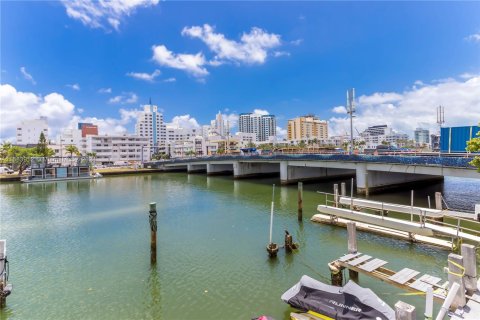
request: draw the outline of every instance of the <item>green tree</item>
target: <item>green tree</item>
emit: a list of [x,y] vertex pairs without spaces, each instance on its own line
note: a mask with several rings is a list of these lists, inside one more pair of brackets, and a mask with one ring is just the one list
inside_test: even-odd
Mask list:
[[16,146],[13,146],[9,148],[7,158],[8,156],[8,161],[12,163],[16,169],[17,167],[20,175],[21,174],[22,174],[25,169],[30,165],[30,161],[31,157],[36,156],[36,152],[35,148],[24,148]]
[[256,144],[252,142],[249,142],[246,147],[249,148],[255,148],[256,146]]
[[[470,152],[480,152],[480,130],[477,134],[477,136],[468,141],[467,144],[466,150]],[[475,158],[469,163],[472,165],[478,168],[479,173],[480,171],[480,156],[475,156]]]
[[79,155],[80,155],[80,153],[77,147],[73,145],[68,145],[65,149],[67,153],[69,153],[71,158],[74,155],[72,154]]
[[3,143],[0,149],[0,161],[3,163],[5,163],[8,156],[8,152],[12,145],[9,141]]
[[37,155],[44,157],[48,157],[53,155],[54,154],[53,150],[48,148],[48,143],[43,132],[41,132],[39,138],[38,145],[37,143],[36,151]]

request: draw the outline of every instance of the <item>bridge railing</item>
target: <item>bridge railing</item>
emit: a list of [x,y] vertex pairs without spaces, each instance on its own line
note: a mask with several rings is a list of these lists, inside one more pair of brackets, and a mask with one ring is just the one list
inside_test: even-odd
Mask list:
[[382,163],[412,165],[463,168],[475,168],[470,164],[472,157],[431,156],[382,155],[356,155],[334,154],[270,154],[268,155],[231,155],[207,156],[184,159],[175,159],[147,162],[146,165],[159,164],[172,164],[189,163],[209,161],[239,161],[252,160],[269,161],[274,160],[293,161],[297,160],[314,161],[332,161],[353,162]]

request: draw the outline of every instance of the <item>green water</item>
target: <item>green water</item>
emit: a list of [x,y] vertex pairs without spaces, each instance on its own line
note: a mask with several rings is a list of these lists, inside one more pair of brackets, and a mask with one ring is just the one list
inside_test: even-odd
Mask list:
[[[328,263],[346,252],[346,233],[344,229],[311,223],[309,219],[316,211],[316,204],[326,201],[316,190],[331,191],[333,182],[304,185],[304,222],[299,224],[296,215],[296,186],[276,187],[275,199],[274,242],[283,243],[283,229],[288,229],[301,246],[298,253],[287,255],[282,250],[274,261],[268,259],[265,249],[267,242],[272,183],[278,183],[278,179],[234,180],[230,177],[210,177],[179,173],[104,178],[96,181],[76,181],[25,185],[17,183],[0,185],[0,238],[7,239],[8,257],[10,261],[10,280],[15,290],[7,299],[7,307],[0,312],[0,319],[248,319],[265,313],[279,319],[287,319],[291,309],[280,300],[280,295],[298,281],[303,274],[329,282]],[[448,252],[427,246],[411,244],[365,233],[358,233],[358,246],[361,251],[389,261],[388,267],[395,270],[407,267],[447,279],[442,272]],[[360,274],[360,285],[370,287],[391,306],[400,299],[417,306],[419,316],[424,312],[424,301],[422,297],[400,295],[402,291]],[[151,200],[158,203],[158,263],[154,268],[150,264],[150,233],[148,221],[148,204]],[[378,197],[408,204],[408,191]],[[450,187],[442,184],[418,190],[419,203],[434,189]],[[468,206],[476,200],[479,183],[473,183],[474,193],[465,201],[459,198],[458,204]]]

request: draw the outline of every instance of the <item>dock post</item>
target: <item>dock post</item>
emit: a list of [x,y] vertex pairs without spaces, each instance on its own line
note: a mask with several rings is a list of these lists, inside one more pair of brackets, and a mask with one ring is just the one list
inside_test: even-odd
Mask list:
[[156,247],[157,239],[157,215],[156,204],[157,203],[154,202],[150,203],[149,218],[150,227],[151,231],[151,264],[155,264],[156,263],[157,251]]
[[303,182],[298,182],[298,217],[298,221],[302,221],[303,217]]
[[12,289],[12,284],[7,284],[8,274],[8,262],[6,254],[6,240],[0,240],[0,310],[6,306],[6,297],[11,293]]
[[347,183],[343,182],[341,184],[341,196],[346,196],[346,184]]
[[[348,243],[348,254],[357,253],[357,248],[356,227],[356,223],[351,221],[350,221],[348,222],[347,223]],[[357,283],[358,279],[358,272],[349,269],[349,278]]]
[[466,290],[468,295],[472,296],[477,289],[477,271],[476,264],[477,266],[476,257],[476,253],[475,246],[468,244],[461,244],[461,256],[462,254],[464,264],[463,265],[465,269],[464,280]]
[[442,204],[442,196],[441,192],[435,192],[435,207],[437,210],[441,210],[443,209]]
[[465,291],[465,285],[463,279],[465,268],[464,270],[463,263],[463,256],[452,253],[448,254],[448,274],[449,290],[455,282],[460,286],[457,293],[450,306],[450,310],[454,311],[457,307],[461,307],[465,306],[466,302]]
[[424,317],[425,315],[425,320],[431,320],[433,317],[433,290],[432,286],[430,286],[427,288],[426,295],[426,303],[425,312]]
[[365,195],[368,199],[369,196],[369,192],[368,179],[368,170],[365,170]]
[[338,184],[334,184],[334,203],[335,207],[338,207],[338,203],[339,193]]
[[334,262],[328,264],[330,270],[331,276],[331,285],[336,286],[342,286],[343,284],[343,278],[342,267],[339,266]]
[[400,301],[398,301],[395,305],[395,319],[398,320],[415,320],[416,318],[416,312],[415,307],[404,302]]

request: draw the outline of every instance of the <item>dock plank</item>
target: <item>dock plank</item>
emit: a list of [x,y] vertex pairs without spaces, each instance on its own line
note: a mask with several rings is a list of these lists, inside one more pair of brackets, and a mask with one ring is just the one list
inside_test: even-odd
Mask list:
[[339,261],[344,262],[345,262],[352,259],[357,257],[363,254],[361,253],[357,252],[359,253],[354,253],[345,255],[338,259]]
[[376,258],[372,260],[363,265],[359,266],[359,268],[364,270],[368,272],[371,272],[376,269],[388,263],[389,262]]
[[352,266],[356,266],[372,258],[372,257],[368,255],[364,255],[357,258],[347,263]]
[[391,280],[401,284],[405,284],[408,281],[413,278],[421,272],[407,268],[405,268],[403,269],[388,278]]

